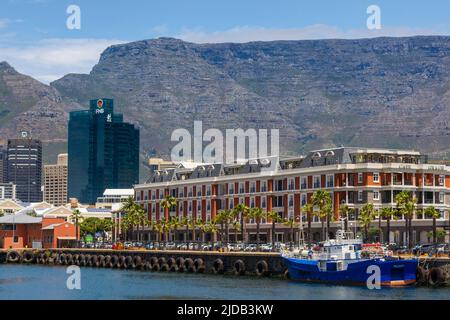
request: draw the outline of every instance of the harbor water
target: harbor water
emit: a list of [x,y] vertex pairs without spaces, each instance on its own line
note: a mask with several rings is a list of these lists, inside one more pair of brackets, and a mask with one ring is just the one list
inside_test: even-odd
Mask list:
[[4,300],[13,299],[53,300],[94,299],[186,299],[248,299],[252,300],[265,299],[290,300],[329,299],[348,300],[371,299],[399,300],[412,299],[441,300],[450,299],[450,288],[431,289],[426,287],[386,288],[370,290],[365,287],[349,286],[334,286],[322,284],[308,284],[272,278],[243,277],[201,274],[187,274],[123,270],[116,270],[97,268],[81,268],[81,288],[72,290],[67,289],[67,280],[71,274],[66,274],[66,267],[60,266],[20,265],[0,265],[0,299]]

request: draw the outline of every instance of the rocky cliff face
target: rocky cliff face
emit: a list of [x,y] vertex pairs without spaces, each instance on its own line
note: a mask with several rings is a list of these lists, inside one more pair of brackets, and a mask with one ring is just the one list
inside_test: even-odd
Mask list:
[[0,64],[0,135],[2,140],[18,137],[21,131],[26,131],[31,133],[34,137],[42,139],[45,142],[65,141],[67,137],[66,127],[67,117],[66,109],[74,108],[78,105],[64,102],[55,88],[45,85],[30,77],[20,74],[7,63],[2,61]]
[[[450,37],[414,37],[409,38],[386,38],[355,40],[281,41],[238,44],[193,44],[174,39],[162,38],[113,46],[104,51],[99,62],[88,75],[70,74],[52,83],[51,88],[12,71],[0,71],[0,132],[12,132],[22,125],[32,126],[33,131],[46,139],[64,139],[66,135],[65,123],[67,112],[75,108],[87,108],[89,99],[97,97],[111,97],[116,99],[116,110],[124,113],[126,120],[140,126],[142,147],[146,151],[154,149],[159,153],[168,154],[170,149],[170,133],[178,127],[192,130],[193,120],[202,120],[204,128],[280,128],[281,150],[286,154],[336,145],[415,148],[428,153],[450,150]],[[54,126],[55,120],[62,125]]]
[[64,95],[85,105],[88,98],[96,96],[111,96],[117,99],[117,104],[126,117],[140,126],[143,145],[146,149],[154,148],[161,152],[168,152],[171,131],[178,127],[192,128],[193,120],[203,120],[204,127],[231,128],[279,128],[283,153],[293,153],[313,148],[344,144],[349,145],[416,148],[429,152],[450,148],[450,37],[414,37],[410,38],[386,38],[354,40],[282,41],[239,44],[194,44],[167,38],[129,43],[110,47],[103,53],[99,62],[89,75],[69,75],[51,84]]

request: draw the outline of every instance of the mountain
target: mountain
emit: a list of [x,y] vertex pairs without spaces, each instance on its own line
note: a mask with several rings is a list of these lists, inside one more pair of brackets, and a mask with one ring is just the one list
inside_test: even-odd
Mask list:
[[432,153],[450,150],[450,37],[420,37],[347,40],[286,41],[210,44],[195,44],[169,38],[147,40],[112,46],[103,52],[99,62],[89,74],[69,74],[51,84],[64,98],[86,106],[88,99],[95,97],[114,97],[119,111],[125,112],[125,118],[141,127],[142,148],[146,151],[154,149],[159,153],[168,154],[170,147],[170,133],[177,128],[192,129],[194,120],[203,120],[203,128],[280,128],[281,150],[286,154],[342,144],[358,146],[415,148]]
[[44,159],[54,162],[56,162],[56,152],[64,151],[67,138],[66,122],[67,123],[67,110],[79,107],[77,103],[69,103],[63,100],[55,88],[45,85],[30,77],[20,74],[6,62],[0,62],[0,136],[3,144],[9,138],[14,138],[19,137],[21,131],[27,131],[34,137],[41,139],[44,143],[46,150],[54,150],[55,152],[44,152],[45,155],[50,155]]

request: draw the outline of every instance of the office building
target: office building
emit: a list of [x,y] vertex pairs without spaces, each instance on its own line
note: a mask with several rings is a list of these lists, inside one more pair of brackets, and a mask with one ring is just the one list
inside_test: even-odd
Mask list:
[[123,115],[114,113],[113,100],[109,99],[90,100],[90,110],[74,111],[70,113],[69,123],[68,146],[68,197],[76,198],[82,203],[95,204],[98,197],[102,195],[105,189],[112,188],[116,189],[129,188],[138,183],[139,175],[139,130],[131,124],[123,122]]
[[44,166],[44,201],[45,201],[56,206],[61,206],[67,204],[68,199],[67,194],[67,182],[68,172],[67,168],[68,164],[68,154],[59,154],[57,160],[57,164],[47,165]]
[[12,139],[8,140],[7,155],[7,182],[11,182],[16,185],[16,198],[24,202],[38,202],[42,201],[42,144],[40,140],[28,138],[23,138],[19,139]]

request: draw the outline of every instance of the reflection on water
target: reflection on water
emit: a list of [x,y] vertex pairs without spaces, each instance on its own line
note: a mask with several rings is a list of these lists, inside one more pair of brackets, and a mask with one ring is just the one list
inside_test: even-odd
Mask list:
[[177,299],[248,299],[252,300],[265,299],[291,300],[326,299],[354,300],[363,299],[387,299],[391,300],[402,299],[450,299],[450,288],[435,289],[410,287],[406,288],[383,288],[379,290],[369,290],[364,287],[336,286],[320,284],[306,284],[297,282],[275,279],[260,279],[253,277],[244,277],[151,272],[145,271],[113,270],[107,269],[81,268],[81,290],[69,290],[66,286],[67,276],[65,267],[32,265],[0,265],[0,299],[131,299],[135,300],[150,299],[172,300]]

